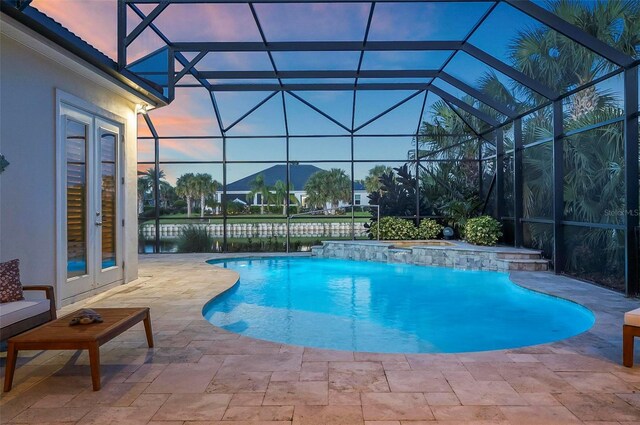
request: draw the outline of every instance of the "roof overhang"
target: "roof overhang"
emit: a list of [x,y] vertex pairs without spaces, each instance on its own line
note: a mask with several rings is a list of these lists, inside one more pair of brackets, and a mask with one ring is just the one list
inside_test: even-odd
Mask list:
[[3,34],[33,48],[43,54],[60,63],[77,71],[82,68],[91,72],[80,72],[85,76],[102,84],[106,82],[123,96],[132,100],[137,99],[157,108],[169,104],[169,99],[163,95],[161,89],[126,70],[118,70],[116,63],[45,15],[33,9],[28,8],[24,11],[19,10],[4,1],[0,1],[0,19],[2,23],[0,29]]

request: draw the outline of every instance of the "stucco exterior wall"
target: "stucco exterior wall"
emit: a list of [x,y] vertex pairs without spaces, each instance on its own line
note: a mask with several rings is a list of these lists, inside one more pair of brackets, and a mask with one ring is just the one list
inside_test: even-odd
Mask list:
[[3,21],[0,45],[0,150],[11,164],[0,176],[0,261],[20,258],[23,284],[56,284],[56,256],[56,96],[56,91],[62,90],[124,119],[125,146],[124,151],[124,216],[126,226],[123,233],[124,245],[125,283],[137,278],[136,158],[137,153],[135,99],[132,95],[127,98],[119,93],[114,83],[87,76],[89,66],[77,60],[75,66],[70,54],[43,40],[16,35],[15,28]]

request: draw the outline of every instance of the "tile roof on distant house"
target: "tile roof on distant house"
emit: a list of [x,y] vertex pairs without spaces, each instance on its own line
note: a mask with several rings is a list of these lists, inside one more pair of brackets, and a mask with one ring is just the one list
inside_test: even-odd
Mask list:
[[[251,183],[258,175],[263,174],[267,186],[273,186],[278,180],[285,181],[286,177],[287,168],[285,164],[278,164],[245,177],[227,185],[227,192],[247,192],[251,190]],[[308,164],[295,165],[291,163],[290,168],[290,183],[293,191],[303,191],[306,183],[310,176],[319,171],[324,171],[324,169]],[[355,186],[355,190],[364,190],[364,186],[360,183],[356,181]]]

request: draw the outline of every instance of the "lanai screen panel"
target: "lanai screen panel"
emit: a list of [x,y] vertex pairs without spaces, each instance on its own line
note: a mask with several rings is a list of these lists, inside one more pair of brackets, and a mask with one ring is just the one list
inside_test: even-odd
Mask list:
[[[306,183],[315,172],[332,173],[342,190],[338,204],[357,206],[345,209],[346,216],[322,215],[314,237],[296,239],[295,249],[303,249],[323,237],[366,238],[357,231],[373,210],[365,205],[381,172],[407,173],[418,197],[413,205],[393,214],[417,221],[428,215],[442,220],[451,201],[477,201],[479,210],[503,221],[506,243],[543,249],[557,270],[631,292],[637,291],[637,239],[634,235],[638,199],[637,152],[637,61],[640,56],[640,2],[576,2],[561,8],[558,1],[448,1],[250,2],[125,0],[120,3],[34,0],[30,6],[41,9],[133,72],[155,84],[173,103],[140,119],[140,217],[145,236],[144,250],[190,250],[167,241],[186,224],[196,233],[214,224],[210,250],[282,250],[287,217],[322,203],[308,198]],[[118,34],[118,3],[123,18]],[[195,177],[194,189],[184,183]]]

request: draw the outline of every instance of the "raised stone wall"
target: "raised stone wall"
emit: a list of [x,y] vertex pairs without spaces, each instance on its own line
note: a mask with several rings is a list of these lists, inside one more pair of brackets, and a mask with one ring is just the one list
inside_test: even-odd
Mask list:
[[388,262],[447,267],[466,270],[503,271],[516,270],[543,271],[548,269],[548,261],[541,258],[539,251],[506,247],[481,247],[459,242],[452,242],[450,246],[426,245],[418,245],[406,248],[395,248],[392,242],[352,241],[324,241],[322,246],[312,247],[312,255],[320,257],[367,261]]

